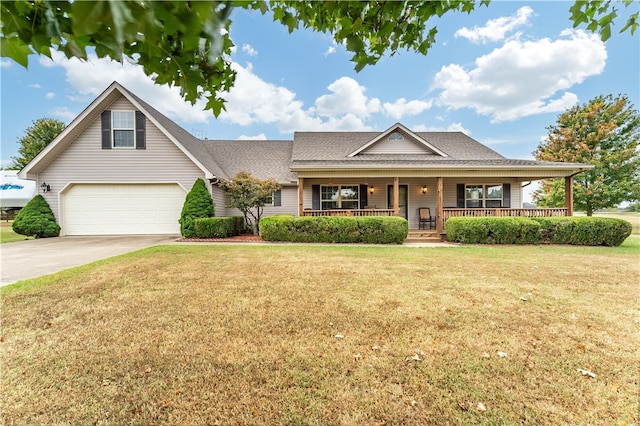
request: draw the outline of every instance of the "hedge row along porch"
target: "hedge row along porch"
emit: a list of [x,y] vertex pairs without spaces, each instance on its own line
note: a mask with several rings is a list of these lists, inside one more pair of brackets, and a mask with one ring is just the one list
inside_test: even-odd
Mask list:
[[[461,132],[415,132],[398,123],[381,132],[295,132],[292,140],[200,140],[115,81],[101,94],[44,150],[19,173],[21,178],[35,181],[38,189],[45,181],[49,190],[43,193],[62,229],[60,235],[157,234],[179,234],[178,218],[186,195],[197,178],[206,180],[214,201],[217,216],[235,216],[240,212],[225,208],[225,192],[216,184],[222,179],[230,179],[241,171],[247,171],[259,179],[275,178],[283,188],[274,195],[272,205],[265,207],[264,217],[278,214],[360,216],[399,216],[408,219],[410,230],[419,228],[419,209],[427,207],[435,218],[433,222],[434,232],[444,233],[446,220],[454,216],[545,216],[572,215],[572,176],[593,166],[585,164],[508,159]],[[564,177],[566,184],[566,205],[559,209],[522,209],[523,186],[532,181],[552,177]]]

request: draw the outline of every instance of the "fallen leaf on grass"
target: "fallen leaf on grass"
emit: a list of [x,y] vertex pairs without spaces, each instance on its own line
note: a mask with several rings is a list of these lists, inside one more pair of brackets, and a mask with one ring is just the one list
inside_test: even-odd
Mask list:
[[468,411],[468,404],[465,402],[458,402],[458,406],[464,411]]
[[478,402],[477,407],[476,407],[479,412],[485,412],[487,410],[485,404],[481,402]]
[[509,355],[505,352],[499,351],[497,353],[498,357],[503,358],[507,357]]
[[529,300],[525,297],[521,296],[519,299],[522,301],[527,301]]
[[344,337],[344,335],[340,334],[336,334],[334,337],[338,339],[343,339]]
[[487,352],[483,352],[481,355],[482,358],[488,358],[486,359],[490,358],[490,354]]
[[591,378],[595,378],[596,376],[597,375],[592,372],[587,370],[582,369],[578,369],[578,373],[579,372],[584,376]]
[[418,354],[414,354],[412,357],[408,357],[404,360],[407,361],[413,360],[416,361],[420,361],[422,360]]
[[356,361],[360,361],[362,359],[362,355],[359,353],[358,353],[354,355],[354,360]]
[[375,345],[374,345],[370,348],[375,351],[376,351],[380,349],[379,346]]

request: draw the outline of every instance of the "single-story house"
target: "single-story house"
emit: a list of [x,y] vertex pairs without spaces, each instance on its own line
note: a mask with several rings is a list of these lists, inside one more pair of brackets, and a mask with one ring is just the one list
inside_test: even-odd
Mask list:
[[[429,207],[435,232],[444,233],[446,220],[451,216],[472,215],[548,216],[572,215],[572,176],[593,166],[584,164],[508,159],[461,132],[415,132],[398,123],[381,132],[295,132],[293,140],[200,140],[115,81],[65,128],[63,132],[20,172],[21,179],[34,180],[52,209],[64,235],[155,234],[179,234],[178,221],[185,197],[198,177],[205,180],[214,199],[217,217],[239,213],[225,207],[225,192],[216,184],[222,179],[231,179],[240,171],[248,171],[260,179],[276,178],[283,189],[274,195],[272,205],[266,207],[264,214],[329,215],[393,215],[405,217],[411,229],[420,227],[418,208]],[[565,177],[567,205],[558,209],[522,209],[523,186],[536,179]]]

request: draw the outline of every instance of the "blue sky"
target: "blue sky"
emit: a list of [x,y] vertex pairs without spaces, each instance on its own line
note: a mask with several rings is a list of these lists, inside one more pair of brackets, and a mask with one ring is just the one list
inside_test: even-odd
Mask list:
[[231,59],[238,73],[235,87],[227,96],[227,110],[217,119],[200,104],[193,106],[181,100],[178,89],[155,85],[134,65],[94,59],[85,63],[55,55],[53,60],[31,56],[28,70],[4,58],[0,62],[1,92],[1,166],[7,165],[18,150],[18,140],[35,119],[46,117],[56,118],[68,123],[115,79],[199,138],[214,139],[291,139],[294,131],[385,130],[398,121],[415,131],[443,130],[462,131],[507,157],[528,159],[562,111],[599,95],[626,94],[638,110],[640,106],[640,34],[618,33],[628,15],[638,9],[638,2],[628,9],[619,4],[621,14],[611,37],[605,44],[595,35],[580,29],[573,29],[568,10],[573,2],[493,2],[487,7],[480,7],[470,14],[451,13],[433,23],[438,26],[437,42],[427,56],[402,51],[356,74],[348,53],[328,35],[302,30],[289,34],[286,28],[273,22],[270,16],[242,10],[233,11],[231,35],[236,47]]

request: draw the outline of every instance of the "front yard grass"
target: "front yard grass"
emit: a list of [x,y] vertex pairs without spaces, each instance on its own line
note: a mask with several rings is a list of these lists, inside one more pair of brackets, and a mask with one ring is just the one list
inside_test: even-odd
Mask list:
[[0,222],[0,244],[13,242],[18,241],[22,241],[32,239],[32,237],[28,237],[15,233],[12,228],[12,222]]
[[312,425],[543,424],[638,425],[639,270],[637,240],[620,248],[593,247],[501,246],[439,248],[310,246],[288,245],[260,246],[160,246],[3,288],[0,345],[0,423],[16,425],[47,424],[308,424]]

